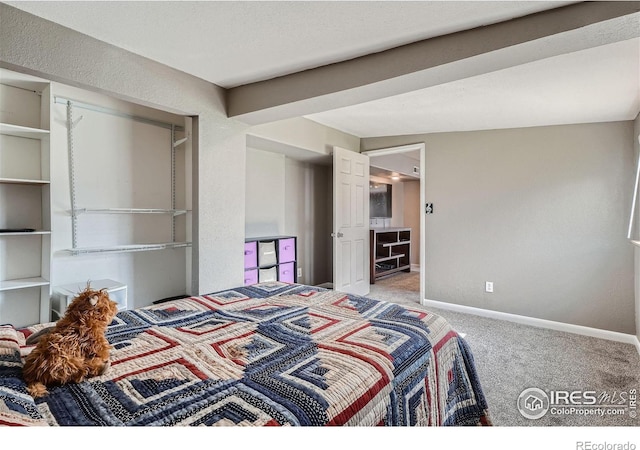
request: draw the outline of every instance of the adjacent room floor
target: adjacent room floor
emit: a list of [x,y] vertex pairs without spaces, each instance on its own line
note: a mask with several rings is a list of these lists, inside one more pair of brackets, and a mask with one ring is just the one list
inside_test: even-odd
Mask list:
[[[610,403],[628,400],[630,390],[640,391],[640,357],[635,346],[628,344],[540,328],[429,307],[427,309],[446,318],[459,333],[464,333],[474,355],[478,372],[495,426],[640,426],[639,417],[632,418],[628,409],[621,415],[594,414],[584,415],[568,411],[564,414],[547,414],[538,420],[524,418],[517,409],[518,396],[527,388],[538,388],[544,391],[596,391],[598,396],[608,394]],[[419,272],[397,274],[377,281],[371,288],[369,297],[410,306],[419,306]]]

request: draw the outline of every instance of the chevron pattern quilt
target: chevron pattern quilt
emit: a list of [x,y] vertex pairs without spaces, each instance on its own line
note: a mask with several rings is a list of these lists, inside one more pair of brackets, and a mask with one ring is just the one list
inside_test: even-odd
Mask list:
[[23,360],[32,347],[25,346],[25,338],[43,325],[17,331],[11,326],[0,326],[0,425],[142,426],[203,425],[296,426],[352,425],[356,426],[455,425],[490,425],[487,406],[468,346],[444,319],[417,306],[412,308],[309,286],[271,282],[202,296],[170,301],[139,309],[119,312],[106,333],[112,345],[111,366],[105,374],[80,383],[51,388],[49,395],[35,400],[28,395],[20,374]]

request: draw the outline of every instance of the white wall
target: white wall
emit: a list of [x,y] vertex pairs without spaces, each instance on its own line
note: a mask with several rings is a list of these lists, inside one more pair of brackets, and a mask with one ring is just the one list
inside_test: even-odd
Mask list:
[[414,169],[417,168],[419,173],[420,160],[402,153],[396,153],[385,155],[371,156],[370,159],[371,166],[406,175],[414,176],[416,180],[419,180],[419,176],[414,175]]
[[420,233],[420,216],[422,209],[420,203],[420,181],[403,181],[404,191],[404,208],[403,212],[404,222],[404,226],[412,228],[411,241],[412,239],[411,256],[411,264],[417,267],[420,263],[421,242]]
[[285,169],[286,191],[284,198],[286,215],[285,226],[285,234],[291,234],[299,236],[298,243],[298,268],[302,268],[302,277],[297,280],[301,283],[314,285],[332,281],[331,265],[331,246],[332,242],[330,236],[332,224],[331,201],[331,194],[326,188],[331,179],[331,167],[302,162],[286,157]]
[[[606,123],[379,138],[363,139],[363,150],[394,146],[423,141],[426,145],[425,201],[434,203],[434,214],[426,216],[426,234],[422,249],[425,253],[425,295],[429,299],[625,333],[636,333],[635,316],[633,250],[625,237],[635,169],[633,122]],[[494,281],[494,294],[484,293],[484,281]]]
[[333,146],[337,146],[343,148],[354,151],[359,152],[360,148],[360,139],[357,137],[312,121],[305,118],[293,118],[251,127],[249,134],[268,139],[272,141],[279,142],[297,148],[310,155],[319,155],[330,156]]
[[404,192],[404,182],[399,182],[391,181],[392,189],[392,208],[391,227],[402,227],[407,226],[404,222],[404,207],[405,209],[404,201],[405,197]]
[[284,202],[285,190],[285,157],[279,154],[247,148],[246,175],[245,226],[245,234],[247,238],[265,236],[283,235],[285,226],[285,206]]

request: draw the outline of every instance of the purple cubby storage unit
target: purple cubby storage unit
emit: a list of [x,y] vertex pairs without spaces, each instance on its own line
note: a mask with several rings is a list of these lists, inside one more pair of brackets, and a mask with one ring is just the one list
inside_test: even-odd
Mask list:
[[[264,236],[266,237],[249,238],[245,239],[245,255],[244,266],[245,272],[244,285],[251,285],[262,281],[275,280],[277,275],[277,280],[282,282],[293,283],[297,283],[297,238],[294,236]],[[272,256],[275,251],[275,258]]]

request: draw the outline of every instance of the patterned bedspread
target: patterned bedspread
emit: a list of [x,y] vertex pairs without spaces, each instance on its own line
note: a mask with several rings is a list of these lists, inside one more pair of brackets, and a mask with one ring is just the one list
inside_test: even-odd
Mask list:
[[111,367],[104,375],[79,383],[50,389],[50,394],[35,401],[28,395],[21,374],[22,362],[32,347],[24,346],[25,338],[42,325],[19,331],[10,326],[0,326],[0,425],[250,425],[254,426],[385,425],[489,425],[487,406],[467,344],[444,319],[421,308],[412,308],[309,286],[272,282],[120,312],[109,327],[106,336],[112,344]]

